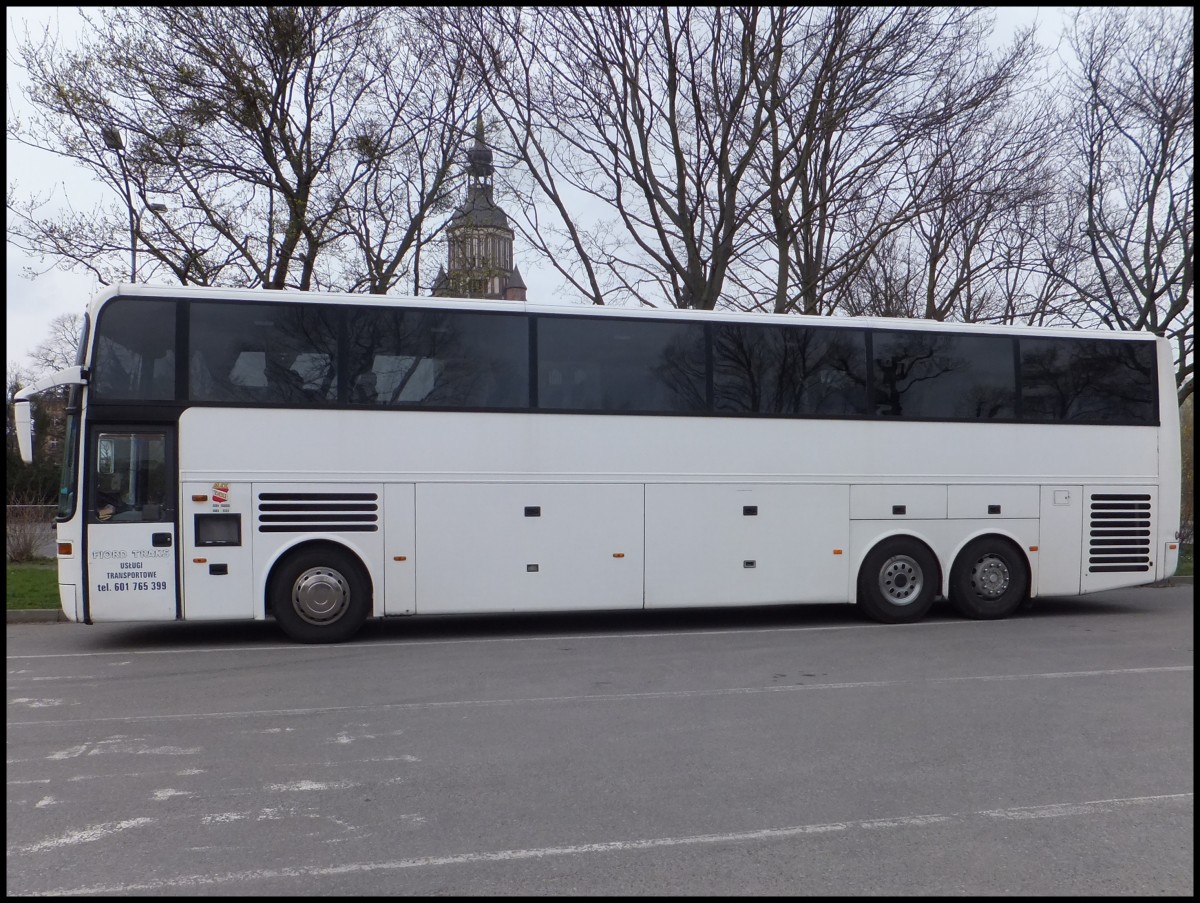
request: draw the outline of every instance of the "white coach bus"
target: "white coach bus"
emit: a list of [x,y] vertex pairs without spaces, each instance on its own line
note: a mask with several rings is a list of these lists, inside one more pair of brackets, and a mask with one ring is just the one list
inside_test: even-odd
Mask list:
[[1180,502],[1180,434],[1170,345],[1152,335],[940,324],[930,322],[542,306],[523,303],[118,285],[90,304],[78,365],[17,393],[15,413],[24,456],[29,457],[29,397],[52,386],[69,386],[66,453],[57,525],[60,597],[67,618],[85,622],[274,618],[289,637],[306,642],[346,641],[370,617],[450,613],[533,612],[848,602],[880,622],[915,622],[942,595],[971,618],[1004,618],[1030,597],[1074,595],[1162,580],[1177,567]]

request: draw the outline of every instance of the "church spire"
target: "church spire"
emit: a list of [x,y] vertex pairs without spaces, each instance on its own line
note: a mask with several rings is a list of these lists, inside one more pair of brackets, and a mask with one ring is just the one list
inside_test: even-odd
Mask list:
[[495,171],[492,151],[486,143],[483,114],[479,109],[476,118],[473,144],[466,153],[466,197],[450,218],[447,227],[449,258],[444,279],[441,273],[432,288],[435,295],[478,297],[513,300],[525,300],[526,287],[514,265],[513,244],[514,232],[505,213],[496,204],[493,197],[493,178]]
[[492,203],[492,177],[494,173],[493,156],[491,149],[485,143],[483,118],[481,110],[477,115],[474,146],[468,151],[468,197],[472,194],[477,187],[482,189],[488,202]]

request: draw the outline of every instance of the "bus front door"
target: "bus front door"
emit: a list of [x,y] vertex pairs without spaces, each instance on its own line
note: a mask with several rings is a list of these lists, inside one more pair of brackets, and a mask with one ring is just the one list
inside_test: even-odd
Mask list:
[[175,429],[162,427],[94,426],[89,437],[86,500],[87,507],[86,574],[87,621],[151,621],[176,619],[177,613]]

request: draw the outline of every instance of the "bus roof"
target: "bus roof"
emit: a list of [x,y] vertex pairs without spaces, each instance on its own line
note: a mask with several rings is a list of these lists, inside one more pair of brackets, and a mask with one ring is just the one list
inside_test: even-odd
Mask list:
[[1148,333],[1068,327],[978,323],[963,323],[910,318],[827,316],[720,310],[709,311],[666,308],[629,308],[587,304],[561,305],[468,298],[367,294],[193,286],[166,286],[147,284],[118,284],[109,287],[93,297],[88,306],[93,322],[100,307],[118,298],[132,297],[167,300],[251,301],[277,303],[310,303],[353,306],[514,312],[531,314],[612,317],[646,319],[680,319],[706,322],[800,324],[841,327],[946,332],[987,332],[993,334],[1062,336],[1083,334],[1104,339],[1141,341],[1158,337]]

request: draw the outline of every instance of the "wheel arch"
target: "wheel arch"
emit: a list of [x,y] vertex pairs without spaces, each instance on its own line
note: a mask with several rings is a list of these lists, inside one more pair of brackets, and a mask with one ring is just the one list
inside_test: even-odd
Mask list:
[[930,537],[917,530],[897,528],[874,535],[869,543],[864,543],[857,553],[850,569],[850,599],[856,601],[858,581],[865,563],[870,554],[883,543],[898,539],[907,539],[915,541],[924,546],[937,564],[938,571],[936,584],[939,588],[939,594],[944,594],[949,568],[942,560],[937,551],[937,545]]
[[954,546],[947,562],[939,562],[941,593],[943,597],[949,597],[951,573],[961,554],[969,545],[980,539],[990,539],[1004,541],[1015,549],[1025,569],[1025,576],[1031,595],[1034,587],[1034,577],[1033,564],[1026,549],[1018,538],[1008,531],[1000,529],[979,529],[969,534]]
[[320,535],[295,540],[276,549],[266,562],[261,572],[261,581],[257,591],[258,615],[265,618],[270,616],[270,592],[273,581],[282,563],[293,555],[314,552],[324,549],[332,549],[350,554],[358,563],[366,580],[368,592],[372,595],[372,609],[375,609],[377,597],[375,576],[362,549],[338,536],[330,535]]

